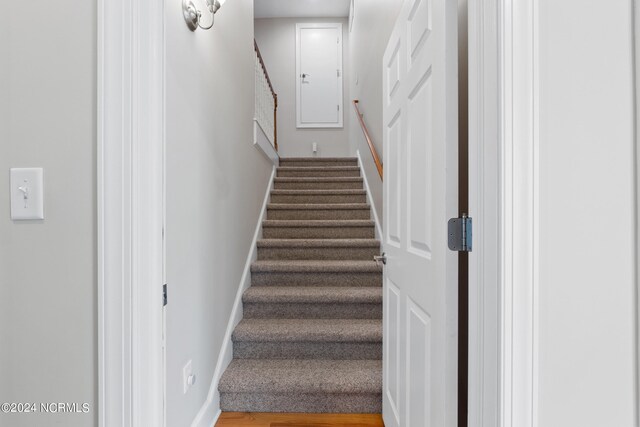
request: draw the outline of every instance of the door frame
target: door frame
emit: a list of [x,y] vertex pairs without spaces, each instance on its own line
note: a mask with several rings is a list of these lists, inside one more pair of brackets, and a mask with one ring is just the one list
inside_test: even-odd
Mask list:
[[[534,0],[481,0],[469,3],[469,80],[470,214],[474,219],[474,251],[470,253],[469,280],[469,426],[535,427],[537,417],[537,340],[538,184],[538,133],[537,6]],[[98,0],[97,186],[98,290],[98,417],[100,427],[116,424],[124,426],[164,425],[163,311],[162,307],[164,200],[164,0]]]
[[636,309],[636,376],[635,380],[636,396],[636,416],[638,421],[640,418],[640,0],[633,0],[633,29],[634,45],[633,60],[635,87],[635,160],[634,166],[635,180],[635,244],[634,248],[635,252],[636,266],[633,273],[635,278],[636,290],[636,299],[635,303]]
[[537,425],[538,364],[537,360],[538,282],[538,140],[539,136],[538,104],[538,6],[536,0],[479,0],[469,3],[469,161],[470,214],[474,222],[474,248],[469,257],[469,393],[468,422],[472,427],[533,427]]
[[[295,54],[296,68],[296,128],[331,128],[335,129],[344,127],[344,74],[343,57],[344,53],[343,48],[343,40],[344,36],[342,23],[338,22],[316,23],[308,23],[296,23],[296,50]],[[338,46],[339,50],[338,61],[338,65],[340,70],[339,83],[339,89],[338,100],[339,120],[338,124],[318,123],[302,124],[301,99],[301,81],[300,76],[302,72],[301,67],[301,58],[300,51],[301,47],[300,32],[301,29],[311,29],[313,28],[330,28],[337,29],[340,35]]]
[[125,427],[163,426],[165,422],[164,411],[164,368],[162,287],[163,283],[164,177],[164,87],[165,11],[164,0],[97,0],[97,160],[98,368],[98,422],[100,427],[117,425]]

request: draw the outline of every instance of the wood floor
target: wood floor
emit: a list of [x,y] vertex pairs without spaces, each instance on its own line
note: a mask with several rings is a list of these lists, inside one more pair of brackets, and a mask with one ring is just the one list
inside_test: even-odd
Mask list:
[[223,412],[215,426],[216,427],[384,427],[381,414],[291,414],[269,413],[253,413]]

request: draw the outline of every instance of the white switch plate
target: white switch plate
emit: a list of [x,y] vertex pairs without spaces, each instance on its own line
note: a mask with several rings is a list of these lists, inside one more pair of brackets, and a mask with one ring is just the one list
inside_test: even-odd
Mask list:
[[193,374],[192,367],[192,362],[190,359],[185,365],[183,368],[183,393],[186,394],[188,390],[191,386],[188,382],[189,377]]
[[43,168],[12,168],[10,171],[11,220],[17,220],[44,219],[44,211],[43,194],[44,190],[43,183]]

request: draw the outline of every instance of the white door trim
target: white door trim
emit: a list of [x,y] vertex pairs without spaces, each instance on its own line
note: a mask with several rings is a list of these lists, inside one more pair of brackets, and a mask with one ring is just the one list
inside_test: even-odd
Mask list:
[[640,424],[640,315],[640,169],[640,65],[640,0],[634,0],[633,4],[634,18],[633,16],[634,32],[634,59],[635,109],[635,160],[634,169],[636,181],[635,200],[635,247],[636,265],[634,273],[636,286],[636,360],[637,360],[635,384],[636,399],[636,423]]
[[537,337],[538,187],[538,38],[537,5],[535,0],[480,0],[469,4],[470,181],[470,214],[474,219],[474,250],[470,255],[469,286],[470,290],[469,371],[469,426],[532,427],[537,426]]
[[[344,82],[343,75],[344,77],[343,57],[344,53],[343,48],[343,28],[342,23],[296,23],[296,128],[342,128],[344,125],[344,95],[343,86]],[[327,123],[302,123],[301,98],[301,79],[300,77],[302,73],[300,60],[301,58],[300,50],[301,46],[300,34],[300,30],[310,28],[332,28],[337,29],[339,34],[338,47],[339,52],[338,59],[338,65],[340,72],[339,79],[338,108],[339,112],[337,124]]]
[[98,0],[97,91],[97,147],[98,329],[98,418],[100,427],[121,426],[126,427],[164,426],[163,403],[164,377],[162,339],[162,306],[164,193],[164,0]]

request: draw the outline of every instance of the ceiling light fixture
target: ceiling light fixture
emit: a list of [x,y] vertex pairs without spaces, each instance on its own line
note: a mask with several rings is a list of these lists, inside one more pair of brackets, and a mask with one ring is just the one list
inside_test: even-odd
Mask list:
[[211,14],[211,23],[207,26],[203,26],[201,23],[202,12],[196,8],[193,0],[183,0],[183,15],[188,27],[191,31],[195,31],[198,27],[207,30],[213,27],[215,14],[226,0],[206,0],[207,6]]

